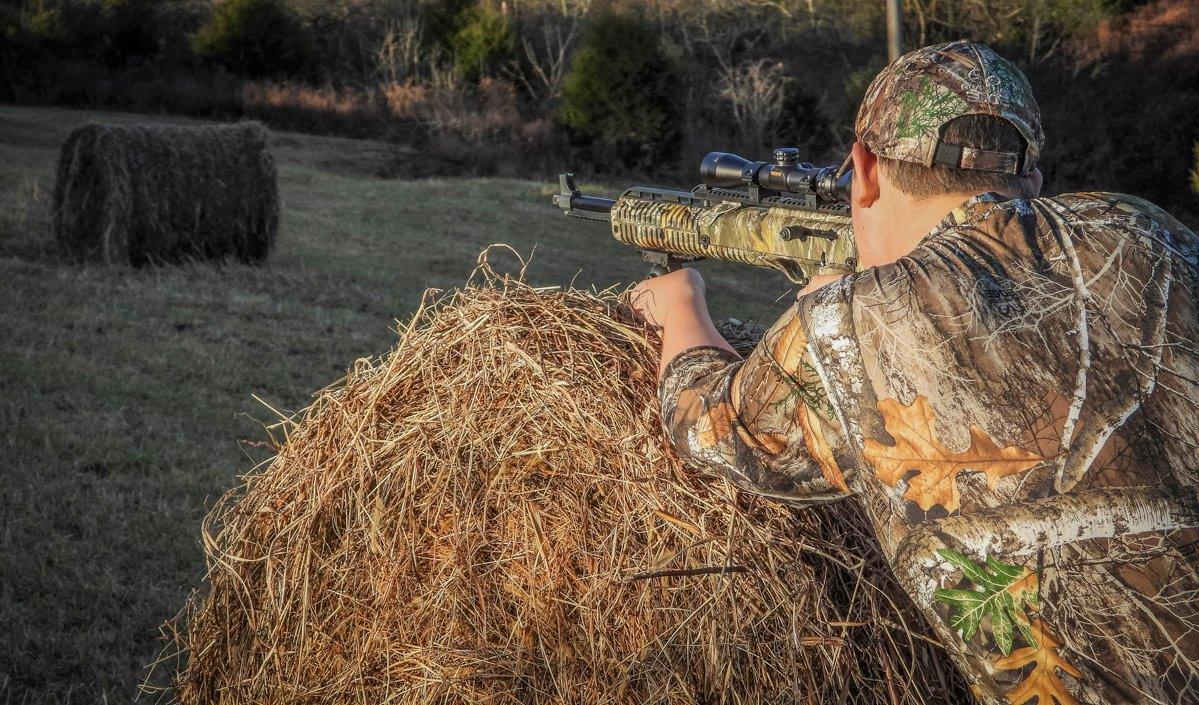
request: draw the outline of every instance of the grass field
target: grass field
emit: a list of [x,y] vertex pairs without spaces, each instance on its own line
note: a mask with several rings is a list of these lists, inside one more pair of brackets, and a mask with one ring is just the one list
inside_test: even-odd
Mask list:
[[[91,119],[126,123],[145,117],[0,106],[0,501],[0,703],[113,703],[133,700],[146,667],[162,647],[156,627],[174,614],[203,574],[199,521],[214,500],[267,453],[261,446],[273,414],[253,396],[284,412],[302,408],[315,390],[338,378],[356,358],[382,354],[393,341],[395,320],[409,316],[427,287],[450,288],[463,283],[483,246],[505,241],[524,254],[536,250],[529,276],[536,283],[603,287],[637,279],[645,266],[596,224],[566,219],[548,205],[554,175],[541,182],[494,179],[402,181],[379,178],[400,155],[385,144],[282,133],[274,136],[284,207],[278,250],[264,268],[201,265],[141,269],[63,264],[51,244],[45,221],[58,146],[73,125]],[[769,273],[716,263],[704,265],[715,314],[767,319],[789,298],[787,282]]]

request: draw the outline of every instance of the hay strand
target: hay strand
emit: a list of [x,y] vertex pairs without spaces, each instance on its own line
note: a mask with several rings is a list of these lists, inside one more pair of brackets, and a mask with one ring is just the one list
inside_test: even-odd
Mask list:
[[269,135],[260,123],[245,122],[231,125],[190,126],[147,124],[120,126],[89,123],[73,129],[60,151],[53,204],[53,230],[62,249],[74,259],[138,265],[233,257],[249,264],[264,261],[273,246],[280,218],[276,168],[267,146]]
[[868,544],[854,537],[869,530],[861,511],[849,502],[802,513],[740,493],[723,481],[684,472],[665,442],[657,413],[655,344],[612,292],[541,289],[495,275],[484,262],[481,283],[431,300],[402,331],[398,346],[382,360],[360,360],[340,385],[325,391],[289,433],[276,458],[221,501],[206,521],[207,586],[167,629],[187,661],[175,678],[173,696],[183,703],[866,703],[969,702],[942,653],[924,641]]

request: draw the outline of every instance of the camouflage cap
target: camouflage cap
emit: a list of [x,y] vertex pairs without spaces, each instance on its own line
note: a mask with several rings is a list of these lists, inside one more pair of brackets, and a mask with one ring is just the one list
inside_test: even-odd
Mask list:
[[[1035,167],[1044,141],[1039,110],[1026,77],[1016,66],[983,44],[962,40],[915,50],[902,56],[885,68],[870,85],[860,107],[855,126],[856,138],[878,155],[930,166],[939,163],[980,170],[1027,174]],[[974,114],[994,115],[1011,123],[1026,140],[1025,153],[989,151],[942,143],[943,127],[955,118]]]

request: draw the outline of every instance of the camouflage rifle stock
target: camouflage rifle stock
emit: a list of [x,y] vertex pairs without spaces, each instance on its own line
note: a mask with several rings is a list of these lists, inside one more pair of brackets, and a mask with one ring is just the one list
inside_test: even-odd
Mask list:
[[849,174],[838,175],[835,167],[818,168],[798,161],[798,150],[791,148],[776,148],[773,163],[749,161],[733,154],[714,152],[707,155],[699,167],[703,183],[688,191],[642,186],[631,187],[615,200],[582,195],[568,172],[560,175],[560,192],[552,199],[567,215],[610,222],[614,239],[638,249],[656,274],[672,270],[686,262],[707,258],[726,260],[776,269],[801,286],[814,274],[847,273],[855,271],[857,256],[848,207]]

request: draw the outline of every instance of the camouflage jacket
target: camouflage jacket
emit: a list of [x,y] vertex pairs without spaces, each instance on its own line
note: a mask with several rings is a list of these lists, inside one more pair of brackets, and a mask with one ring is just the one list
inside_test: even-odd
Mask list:
[[746,490],[798,504],[856,495],[872,515],[883,550],[901,582],[921,607],[984,703],[1199,703],[1199,501],[1199,337],[1196,236],[1172,217],[1143,200],[1116,194],[1086,193],[1007,202],[991,193],[968,200],[925,237],[913,253],[891,264],[857,273],[801,298],[746,359],[713,347],[690,348],[664,370],[660,393],[666,429],[687,465],[722,473]]

